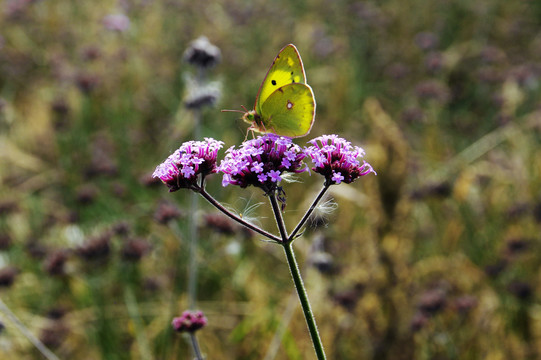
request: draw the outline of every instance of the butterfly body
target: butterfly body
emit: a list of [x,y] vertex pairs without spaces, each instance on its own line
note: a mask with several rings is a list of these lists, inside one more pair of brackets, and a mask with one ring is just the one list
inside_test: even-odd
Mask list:
[[274,133],[278,135],[290,137],[301,137],[307,135],[310,131],[314,121],[316,104],[313,92],[310,86],[306,84],[306,78],[301,58],[296,48],[292,43],[282,49],[276,57],[260,87],[253,110],[246,111],[243,116],[243,120],[251,125],[249,130],[261,133]]

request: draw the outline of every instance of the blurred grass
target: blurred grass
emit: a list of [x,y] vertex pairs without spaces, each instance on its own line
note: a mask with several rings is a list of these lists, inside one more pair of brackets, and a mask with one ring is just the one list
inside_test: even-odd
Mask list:
[[[61,358],[148,359],[190,358],[188,342],[170,330],[171,317],[187,308],[186,281],[189,196],[185,192],[170,193],[148,180],[152,169],[184,141],[191,139],[191,113],[182,106],[187,83],[182,75],[194,71],[180,59],[189,42],[203,34],[221,49],[224,61],[210,75],[222,82],[223,96],[218,107],[204,110],[203,135],[222,139],[228,147],[243,141],[246,126],[235,117],[218,111],[251,106],[267,68],[282,45],[293,42],[299,49],[319,107],[311,137],[335,132],[364,147],[379,176],[363,178],[353,185],[334,186],[332,195],[339,206],[333,214],[323,216],[295,245],[301,262],[306,264],[305,281],[329,359],[537,359],[541,354],[540,268],[541,176],[539,78],[541,74],[540,6],[537,2],[481,1],[276,1],[156,1],[82,2],[5,0],[0,6],[0,296],[22,322]],[[202,205],[198,303],[209,319],[209,326],[198,334],[203,351],[212,359],[263,359],[274,334],[279,329],[292,289],[281,250],[235,228],[226,232],[209,207]],[[267,229],[275,229],[266,204],[247,214],[250,205],[265,200],[257,190],[221,189],[220,178],[209,179],[209,192],[245,216],[255,216]],[[311,359],[312,349],[301,312],[296,308],[276,359]],[[293,227],[322,183],[313,175],[288,186],[287,224]],[[0,352],[4,358],[41,358],[5,316],[1,314]],[[105,15],[124,14],[130,21],[126,31],[110,30],[104,24]]]

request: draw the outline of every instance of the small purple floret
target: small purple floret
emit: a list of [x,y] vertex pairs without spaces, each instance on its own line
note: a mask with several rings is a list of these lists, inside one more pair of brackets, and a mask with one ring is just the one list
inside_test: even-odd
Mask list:
[[215,140],[211,138],[205,138],[205,141],[190,141],[182,144],[180,148],[167,158],[162,164],[158,165],[152,176],[158,178],[169,187],[171,192],[184,188],[190,188],[196,185],[199,174],[204,176],[217,172],[217,166],[216,166],[218,150],[222,148],[224,142]]
[[269,173],[270,178],[272,182],[276,182],[277,183],[281,180],[280,173],[280,172],[275,170],[271,170]]
[[340,184],[340,182],[344,180],[344,178],[341,174],[340,172],[334,172],[332,179],[336,184]]
[[328,185],[339,184],[343,182],[347,184],[351,183],[359,177],[372,173],[376,174],[371,165],[363,160],[361,163],[358,159],[363,157],[365,153],[363,149],[359,147],[351,145],[348,141],[335,135],[323,135],[308,142],[313,146],[306,147],[304,152],[311,158],[314,165],[312,170],[324,176]]

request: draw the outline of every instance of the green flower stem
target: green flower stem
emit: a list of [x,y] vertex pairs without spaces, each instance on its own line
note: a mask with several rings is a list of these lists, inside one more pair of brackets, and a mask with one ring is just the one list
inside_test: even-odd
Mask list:
[[314,317],[298,266],[292,247],[292,240],[305,223],[316,207],[319,202],[330,186],[326,184],[320,192],[291,235],[289,236],[287,232],[280,207],[277,201],[275,190],[268,195],[280,234],[280,238],[276,236],[248,223],[228,210],[204,190],[204,180],[202,180],[201,185],[191,189],[197,192],[219,210],[227,216],[254,231],[282,245],[284,249],[290,270],[299,298],[318,360],[325,360],[326,357]]
[[36,337],[32,334],[29,330],[19,319],[8,307],[0,298],[0,310],[14,325],[18,329],[38,350],[46,359],[51,360],[59,360],[59,358],[50,350]]
[[293,240],[302,227],[306,222],[317,206],[319,202],[330,187],[330,185],[329,184],[325,184],[316,198],[313,202],[309,209],[306,212],[303,217],[293,231],[289,237],[288,240],[290,242]]
[[192,347],[193,350],[197,360],[202,360],[204,359],[201,353],[201,352],[195,333],[191,332],[189,334],[190,336]]
[[[282,239],[281,243],[284,249],[290,270],[299,298],[304,314],[313,344],[318,360],[324,360],[326,358],[315,320],[315,318],[310,305],[308,297],[292,247],[292,236],[288,237],[281,211],[276,199],[275,192],[272,192],[269,197],[275,217]],[[324,188],[312,206],[314,209],[319,200],[323,195],[327,188]],[[308,211],[303,220],[306,221],[313,209]]]
[[189,309],[193,310],[196,308],[197,290],[198,264],[197,259],[198,243],[199,235],[197,218],[199,211],[199,197],[194,193],[190,193],[191,197],[190,227],[189,257],[188,276],[188,303]]
[[280,235],[282,239],[281,242],[284,243],[288,242],[288,236],[284,221],[282,215],[281,211],[276,199],[276,193],[277,192],[273,191],[268,194],[268,195],[273,211],[278,228]]
[[124,291],[124,298],[130,319],[134,323],[136,342],[139,350],[140,358],[145,360],[149,360],[153,358],[150,348],[149,342],[144,330],[144,325],[139,311],[139,307],[134,293],[130,286],[125,286]]
[[276,242],[281,242],[281,238],[266,231],[254,225],[247,222],[227,209],[220,203],[216,200],[209,194],[205,191],[204,187],[193,188],[192,190],[196,191],[208,201],[215,207],[225,215],[244,226]]
[[[189,234],[190,232],[188,277],[187,281],[188,283],[188,303],[189,309],[193,310],[196,308],[197,290],[198,268],[197,256],[199,237],[199,230],[197,224],[197,218],[200,206],[198,194],[191,193],[191,202],[190,223]],[[200,139],[201,135],[202,112],[200,107],[192,110],[194,124],[193,133],[194,139]],[[204,82],[206,69],[199,67],[196,77],[197,87],[203,86]]]
[[324,360],[326,357],[321,339],[318,332],[316,323],[302,279],[294,253],[291,242],[286,243],[282,243],[285,252],[292,277],[296,288],[303,311],[318,360]]

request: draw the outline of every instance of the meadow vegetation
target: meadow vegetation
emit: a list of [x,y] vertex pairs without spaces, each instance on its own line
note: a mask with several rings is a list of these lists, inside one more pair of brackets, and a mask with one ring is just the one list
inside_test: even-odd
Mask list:
[[[182,1],[166,0],[72,1],[6,0],[0,3],[0,300],[60,359],[192,359],[189,342],[172,330],[171,319],[189,307],[187,295],[190,219],[196,218],[200,236],[198,248],[197,306],[209,320],[197,335],[207,359],[312,359],[314,352],[281,249],[229,221],[203,201],[194,215],[189,191],[171,192],[151,175],[157,165],[185,141],[194,140],[193,80],[198,71],[182,59],[191,42],[203,34],[221,50],[221,63],[205,73],[222,95],[202,111],[200,135],[225,142],[219,158],[244,140],[247,126],[237,115],[219,110],[251,107],[269,64],[283,45],[294,43],[302,55],[308,81],[315,93],[318,113],[310,135],[294,140],[301,146],[318,135],[336,133],[366,150],[365,158],[379,174],[331,188],[326,209],[319,212],[294,245],[328,359],[441,359],[536,359],[541,357],[541,145],[541,2],[492,0],[282,1]],[[222,187],[220,175],[208,176],[207,191],[242,216],[273,232],[276,228],[261,189]],[[300,182],[285,184],[287,225],[293,228],[323,184],[321,176],[303,174]],[[42,356],[3,310],[0,314],[0,358],[39,360]]]

